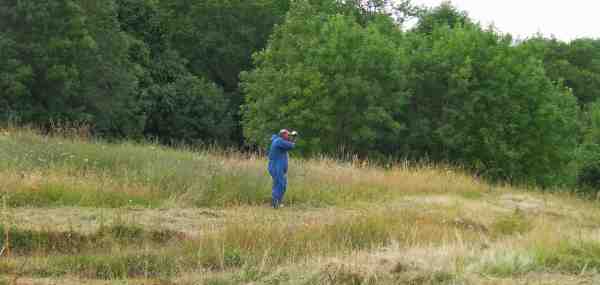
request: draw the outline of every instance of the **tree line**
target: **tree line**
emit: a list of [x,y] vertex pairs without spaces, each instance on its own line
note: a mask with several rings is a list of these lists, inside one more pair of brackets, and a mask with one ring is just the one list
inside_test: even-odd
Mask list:
[[[0,5],[0,121],[50,128],[53,122],[72,122],[88,124],[96,135],[108,138],[156,139],[163,143],[212,144],[264,148],[271,133],[283,127],[301,130],[300,150],[304,154],[351,154],[380,160],[398,158],[458,164],[492,180],[534,184],[547,187],[568,185],[590,190],[600,184],[600,39],[578,39],[568,42],[536,35],[521,41],[492,27],[483,27],[448,2],[433,8],[416,7],[408,1],[362,0],[220,0],[176,1],[144,0],[1,0]],[[408,27],[405,22],[416,18],[416,25]]]

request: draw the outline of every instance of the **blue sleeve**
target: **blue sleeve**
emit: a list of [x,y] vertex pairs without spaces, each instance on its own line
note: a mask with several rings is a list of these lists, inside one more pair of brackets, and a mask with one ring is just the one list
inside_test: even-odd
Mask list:
[[294,148],[295,144],[291,142],[287,141],[283,139],[278,139],[276,142],[276,147],[277,147],[284,150],[290,150]]

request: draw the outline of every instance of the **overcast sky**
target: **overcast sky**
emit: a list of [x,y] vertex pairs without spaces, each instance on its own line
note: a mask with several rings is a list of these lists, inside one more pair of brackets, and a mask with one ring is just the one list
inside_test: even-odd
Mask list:
[[[522,38],[531,36],[539,32],[547,36],[553,35],[559,39],[567,41],[580,37],[600,38],[600,0],[571,0],[567,1],[555,0],[451,0],[453,4],[463,10],[467,11],[470,17],[486,26],[492,23],[502,32],[511,34],[516,37]],[[412,0],[413,4],[431,6],[438,6],[443,0]]]

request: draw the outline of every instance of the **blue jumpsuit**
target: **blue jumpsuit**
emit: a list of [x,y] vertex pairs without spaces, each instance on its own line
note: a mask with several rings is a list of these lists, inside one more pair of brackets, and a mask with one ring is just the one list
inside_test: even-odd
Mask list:
[[282,138],[277,135],[273,135],[271,139],[271,145],[269,151],[269,159],[268,170],[273,180],[272,195],[272,205],[274,208],[278,208],[282,201],[287,187],[288,153],[288,151],[294,148],[294,143],[288,141]]

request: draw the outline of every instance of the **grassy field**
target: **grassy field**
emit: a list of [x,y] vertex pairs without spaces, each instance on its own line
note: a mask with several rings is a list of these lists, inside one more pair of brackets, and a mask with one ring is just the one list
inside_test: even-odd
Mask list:
[[551,194],[505,186],[493,186],[449,168],[404,164],[383,170],[364,162],[340,162],[325,158],[310,160],[292,159],[286,207],[279,210],[270,209],[270,180],[265,169],[266,161],[261,157],[216,150],[196,151],[130,143],[110,144],[91,140],[41,136],[32,131],[7,129],[0,132],[0,284],[431,284],[600,284],[600,208],[596,202],[580,200],[567,194]]

